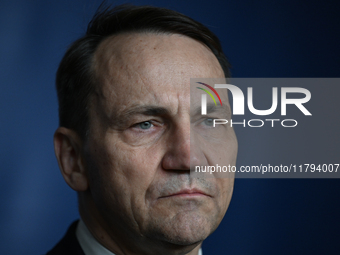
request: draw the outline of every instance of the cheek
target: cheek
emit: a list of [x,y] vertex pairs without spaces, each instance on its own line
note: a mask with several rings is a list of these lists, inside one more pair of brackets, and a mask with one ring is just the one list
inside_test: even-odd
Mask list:
[[[236,165],[237,154],[238,148],[238,144],[236,136],[233,130],[229,130],[228,134],[225,135],[225,139],[221,139],[218,143],[214,143],[210,142],[203,148],[203,152],[207,165],[216,166],[217,164],[221,167],[226,166],[226,167],[230,166],[231,167]],[[213,178],[216,180],[219,192],[218,197],[217,203],[219,208],[221,208],[221,212],[225,213],[229,205],[232,196],[234,183],[234,173],[216,173],[212,175],[207,175],[209,176],[205,178]]]
[[219,178],[218,180],[221,192],[221,197],[219,203],[224,213],[222,214],[224,215],[229,205],[233,192],[234,183],[234,179],[232,178]]
[[212,166],[216,166],[217,163],[220,166],[235,166],[236,162],[238,147],[238,143],[235,134],[233,130],[229,130],[228,132],[225,132],[224,137],[217,140],[205,140],[200,146],[204,156],[206,158],[208,165]]
[[[161,151],[158,146],[148,147],[132,147],[128,145],[111,138],[106,138],[105,143],[101,145],[97,143],[90,146],[95,149],[89,158],[91,171],[90,185],[94,191],[98,191],[97,198],[106,197],[105,203],[119,204],[119,207],[123,207],[127,210],[138,207],[140,210],[145,200],[145,195],[147,190],[154,179],[161,162]],[[90,159],[95,157],[95,161]]]
[[[231,132],[229,132],[228,137],[226,140],[224,155],[225,155],[226,162],[231,165],[234,166],[236,165],[236,162],[238,150],[238,143],[234,130],[231,130]],[[222,159],[225,157],[221,156]]]

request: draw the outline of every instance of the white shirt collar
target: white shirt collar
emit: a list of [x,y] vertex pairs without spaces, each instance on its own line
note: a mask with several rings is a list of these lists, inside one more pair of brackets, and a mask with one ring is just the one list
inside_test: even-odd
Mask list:
[[116,255],[110,251],[103,246],[95,239],[86,226],[82,220],[80,219],[79,223],[78,223],[76,231],[76,235],[81,247],[86,255]]
[[[103,246],[95,239],[86,226],[84,222],[80,219],[77,226],[76,232],[76,236],[79,242],[81,247],[86,255],[116,255],[110,251]],[[201,248],[198,253],[198,255],[203,255],[202,250]]]

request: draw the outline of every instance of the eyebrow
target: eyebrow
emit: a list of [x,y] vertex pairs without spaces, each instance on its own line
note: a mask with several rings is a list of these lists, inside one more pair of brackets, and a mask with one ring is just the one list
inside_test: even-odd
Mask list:
[[[225,112],[225,113],[227,117],[231,117],[231,111],[230,107],[225,105],[221,106],[222,105],[216,105],[213,103],[207,103],[207,114],[217,112]],[[194,116],[198,116],[201,115],[201,106],[197,106],[194,110]]]
[[153,116],[159,116],[170,115],[170,111],[166,108],[152,105],[135,105],[117,114],[111,119],[111,124],[117,125],[120,126],[119,123],[123,123],[128,122],[128,120],[132,117],[136,115]]
[[121,116],[128,117],[139,114],[143,115],[152,116],[158,116],[170,114],[169,110],[163,107],[156,106],[150,105],[140,106],[142,105],[137,105],[121,113]]

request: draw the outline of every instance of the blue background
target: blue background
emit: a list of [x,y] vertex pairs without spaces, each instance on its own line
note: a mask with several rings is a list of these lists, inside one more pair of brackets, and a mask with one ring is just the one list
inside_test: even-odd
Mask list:
[[[58,125],[57,116],[57,101],[54,85],[55,73],[59,63],[69,44],[83,34],[100,1],[61,0],[57,1],[13,1],[0,1],[0,151],[0,254],[44,254],[62,237],[70,223],[78,217],[76,195],[65,183],[59,171],[53,149],[52,136]],[[234,77],[339,77],[340,67],[340,10],[338,1],[306,1],[280,0],[244,1],[182,1],[130,1],[135,4],[148,4],[170,8],[182,12],[208,26],[221,40],[225,52],[233,66],[232,71]],[[237,179],[231,204],[225,218],[216,232],[203,243],[204,254],[339,254],[340,180],[328,179]],[[274,139],[280,141],[280,137],[273,137],[268,134],[246,139],[238,132],[240,149],[238,162],[267,161],[274,150],[276,157],[291,155],[289,145],[272,148],[264,146]],[[340,158],[338,135],[322,133],[323,139],[332,141],[332,147],[317,148],[325,155],[331,153]],[[306,140],[320,136],[320,131],[311,126]],[[316,142],[313,146],[306,146],[302,153],[305,157],[317,147]],[[249,150],[247,145],[261,144],[256,151]],[[338,97],[340,89],[328,92],[333,98]],[[339,119],[338,107],[331,116]],[[334,125],[334,134],[338,133],[339,125]],[[115,5],[123,1],[110,1]]]

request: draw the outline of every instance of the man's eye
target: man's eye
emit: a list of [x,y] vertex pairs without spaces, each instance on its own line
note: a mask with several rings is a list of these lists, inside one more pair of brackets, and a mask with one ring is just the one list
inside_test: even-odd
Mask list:
[[146,122],[142,122],[138,124],[137,125],[137,126],[144,130],[149,129],[154,125],[149,121],[144,121]]
[[205,125],[209,126],[213,126],[213,120],[215,119],[209,118],[211,119],[206,119],[203,121]]

